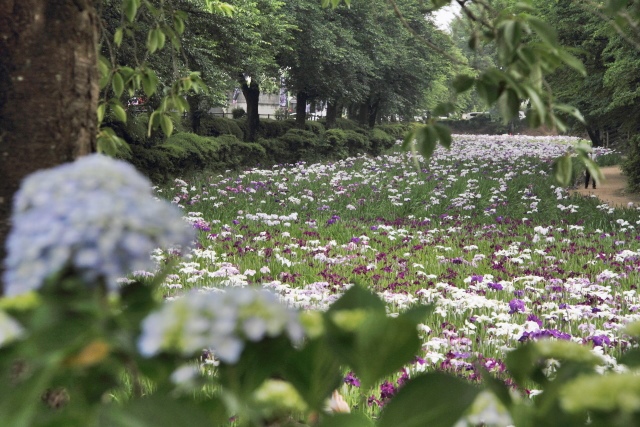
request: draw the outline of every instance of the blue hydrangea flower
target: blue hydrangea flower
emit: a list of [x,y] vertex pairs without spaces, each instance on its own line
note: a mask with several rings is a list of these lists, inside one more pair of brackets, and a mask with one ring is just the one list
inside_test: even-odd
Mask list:
[[7,239],[4,279],[6,294],[12,296],[39,289],[46,278],[68,265],[74,268],[88,284],[102,279],[112,291],[118,289],[117,279],[135,270],[146,270],[155,268],[149,254],[154,248],[189,244],[193,238],[193,231],[181,217],[181,212],[169,203],[158,200],[153,194],[150,181],[138,172],[128,163],[100,155],[92,155],[51,169],[37,172],[27,177],[15,197],[11,231]]
[[142,324],[142,333],[138,341],[138,349],[143,356],[150,357],[163,351],[175,352],[188,357],[206,350],[211,350],[216,358],[224,362],[232,364],[238,361],[247,340],[256,342],[268,337],[274,337],[286,334],[292,342],[299,342],[303,337],[303,329],[297,312],[280,302],[277,296],[270,291],[252,288],[230,288],[225,291],[212,292],[192,291],[177,299],[167,302],[157,311],[146,317]]

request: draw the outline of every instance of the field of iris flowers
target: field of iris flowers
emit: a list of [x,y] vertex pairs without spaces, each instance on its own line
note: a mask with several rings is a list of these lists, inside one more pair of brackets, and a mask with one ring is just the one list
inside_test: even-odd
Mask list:
[[[416,303],[435,303],[435,314],[421,328],[423,350],[413,364],[380,386],[379,394],[371,396],[368,403],[382,405],[404,379],[417,371],[440,370],[476,378],[473,361],[478,361],[497,376],[504,375],[504,355],[520,343],[545,337],[575,341],[593,349],[610,369],[618,370],[617,357],[630,343],[620,331],[627,322],[640,319],[637,287],[640,264],[639,212],[634,206],[616,210],[593,198],[571,197],[565,188],[558,187],[551,174],[551,162],[578,140],[569,138],[510,136],[456,136],[451,150],[438,149],[432,159],[418,170],[409,155],[398,151],[375,158],[359,157],[331,163],[283,165],[215,176],[204,176],[192,181],[175,180],[172,186],[157,189],[159,195],[180,206],[199,233],[200,247],[191,250],[166,278],[164,294],[170,298],[192,288],[212,289],[233,286],[259,285],[277,292],[285,302],[303,309],[326,309],[350,284],[358,283],[372,288],[387,302],[390,316]],[[350,389],[358,386],[358,379],[348,374],[342,391],[349,399]],[[152,255],[161,263],[176,257],[177,253],[157,251]],[[608,155],[606,150],[600,150],[600,160]]]

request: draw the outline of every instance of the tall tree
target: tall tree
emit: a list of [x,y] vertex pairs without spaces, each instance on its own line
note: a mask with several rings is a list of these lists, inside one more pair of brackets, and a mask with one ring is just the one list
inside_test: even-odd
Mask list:
[[92,0],[0,0],[0,261],[5,255],[4,242],[10,226],[9,220],[13,196],[25,176],[35,171],[69,161],[95,150],[96,124],[96,109],[98,98],[97,42],[98,32],[96,11]]

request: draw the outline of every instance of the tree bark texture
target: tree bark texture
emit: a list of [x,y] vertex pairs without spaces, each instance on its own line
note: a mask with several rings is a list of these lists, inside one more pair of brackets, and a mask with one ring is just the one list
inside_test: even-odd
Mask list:
[[306,117],[306,107],[308,96],[306,92],[300,91],[296,95],[296,117],[295,119],[296,123],[296,127],[303,130],[305,129]]
[[335,127],[338,114],[338,102],[331,100],[327,102],[326,119],[326,125],[325,125],[327,129],[331,129]]
[[259,126],[259,113],[258,109],[259,103],[260,89],[258,83],[252,80],[250,84],[247,84],[245,79],[242,83],[241,88],[246,101],[247,109],[246,113],[247,119],[247,134],[246,139],[250,142],[254,142],[257,138],[257,134]]
[[49,168],[95,151],[96,110],[99,93],[97,61],[97,45],[98,35],[97,18],[93,0],[0,0],[0,261],[5,258],[5,242],[10,226],[10,216],[13,196],[25,176],[39,169]]

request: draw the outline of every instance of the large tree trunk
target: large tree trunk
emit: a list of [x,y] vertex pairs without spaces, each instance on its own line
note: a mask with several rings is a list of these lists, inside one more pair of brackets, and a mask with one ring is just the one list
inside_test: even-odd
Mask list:
[[364,102],[359,105],[358,122],[362,127],[366,127],[368,124],[370,111],[370,107],[368,102]]
[[248,85],[243,75],[241,82],[242,84],[241,88],[247,104],[247,109],[246,113],[247,119],[247,135],[246,137],[247,141],[254,142],[257,138],[257,134],[259,126],[259,114],[258,109],[259,103],[260,89],[258,83],[253,80]]
[[379,100],[375,100],[369,107],[368,124],[369,128],[373,128],[376,124],[377,123],[379,110],[380,102]]
[[327,102],[326,119],[326,129],[331,129],[335,127],[336,121],[338,114],[338,101],[331,100]]
[[296,127],[303,130],[305,129],[306,117],[306,106],[308,98],[308,94],[302,91],[298,91],[296,95],[296,117],[295,119],[296,123]]
[[198,95],[191,95],[187,96],[187,101],[189,105],[189,116],[191,128],[191,132],[198,134],[200,127],[200,123],[203,112],[199,107],[201,98],[201,95],[197,94]]
[[97,63],[97,18],[93,0],[0,0],[0,261],[5,257],[5,240],[9,230],[12,199],[23,178],[34,171],[67,162],[95,150],[96,122],[96,110],[99,93]]

